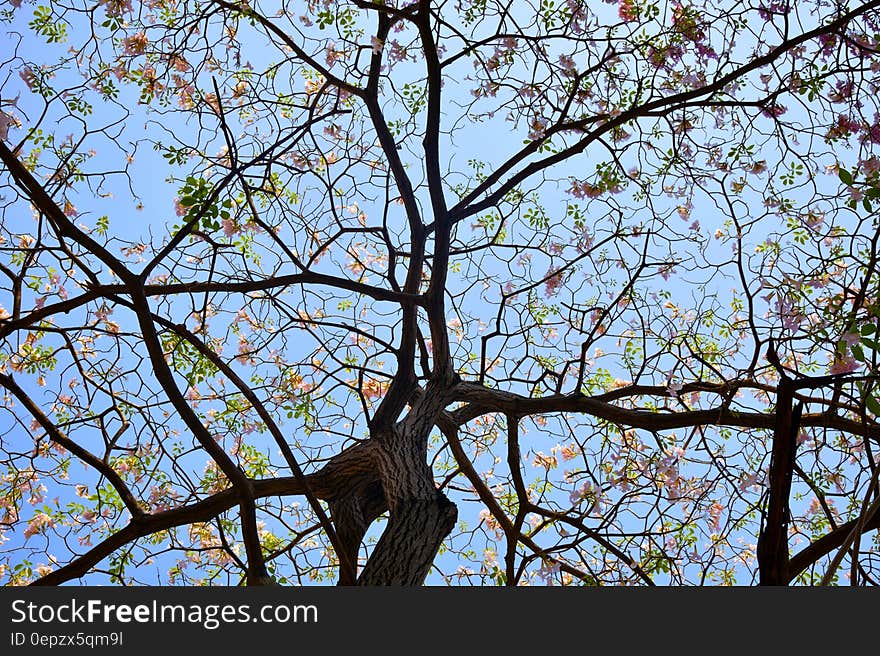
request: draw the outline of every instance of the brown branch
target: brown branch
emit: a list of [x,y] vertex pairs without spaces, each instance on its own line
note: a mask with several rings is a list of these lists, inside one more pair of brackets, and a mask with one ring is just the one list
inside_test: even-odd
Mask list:
[[[789,581],[795,580],[802,572],[828,554],[842,546],[852,532],[859,520],[855,519],[842,524],[816,540],[792,557],[789,562],[788,573]],[[867,518],[862,527],[862,534],[870,531],[880,529],[880,513],[875,513],[873,517]]]
[[[468,404],[451,413],[458,426],[484,414],[498,413],[522,416],[559,412],[567,412],[587,414],[616,424],[650,430],[665,430],[706,425],[725,426],[742,428],[773,429],[775,425],[775,415],[756,412],[740,412],[721,406],[708,409],[678,412],[660,412],[621,408],[598,397],[587,397],[576,394],[529,398],[510,392],[495,390],[469,382],[457,385],[455,398]],[[866,425],[829,412],[802,414],[801,427],[817,427],[833,429],[880,440],[880,425]]]
[[42,186],[12,151],[0,139],[0,159],[9,171],[13,179],[31,201],[37,209],[47,217],[59,234],[72,240],[100,259],[109,269],[123,280],[130,280],[133,274],[117,259],[113,256],[102,246],[79,228],[70,220]]
[[10,375],[0,373],[0,384],[12,393],[33,416],[52,441],[60,445],[103,475],[110,482],[133,517],[138,518],[145,514],[139,503],[127,485],[119,475],[109,464],[78,444],[63,433],[42,411]]
[[[711,84],[679,93],[634,107],[607,121],[575,144],[543,159],[526,166],[479,202],[475,202],[478,197],[485,193],[520,161],[515,158],[499,166],[478,186],[449,211],[453,221],[459,221],[493,206],[511,190],[530,177],[549,167],[584,151],[591,144],[607,133],[645,115],[659,115],[681,110],[704,96],[709,96],[722,90],[733,82],[749,73],[772,63],[780,56],[811,40],[823,35],[838,32],[846,23],[880,6],[880,0],[874,0],[861,5],[831,22],[783,42],[763,55],[714,80]],[[556,131],[568,130],[585,127],[596,118],[592,117],[583,121],[575,121],[557,126]],[[549,130],[546,137],[552,136]]]
[[[779,391],[777,397],[769,474],[767,507],[762,528],[757,541],[757,555],[760,585],[785,585],[789,579],[788,574],[789,558],[788,529],[790,517],[789,504],[792,475],[796,456],[797,440],[802,403],[793,410],[792,405],[793,387],[791,379],[785,377],[780,380]],[[770,350],[775,355],[771,341]]]
[[[301,484],[303,493],[329,539],[340,560],[340,579],[355,580],[356,561],[352,563],[348,558],[349,552],[343,546],[336,534],[333,525],[321,506],[289,445],[280,430],[277,424],[265,406],[250,387],[244,382],[230,366],[202,341],[184,327],[162,319],[154,315],[154,319],[187,341],[233,383],[252,406],[266,425],[294,476]],[[250,506],[254,505],[251,497]]]
[[[143,516],[132,520],[129,524],[71,562],[31,583],[31,585],[57,585],[84,576],[97,564],[116,550],[140,538],[176,527],[210,520],[239,503],[238,494],[234,488],[228,488],[209,497],[186,506]],[[367,443],[362,443],[345,450],[333,458],[320,470],[305,477],[315,496],[330,502],[346,492],[349,488],[368,484],[365,480],[375,480],[376,475],[372,465],[371,446]],[[295,477],[281,477],[252,481],[253,498],[299,495],[304,493],[302,482]]]
[[551,556],[528,536],[517,529],[474,468],[463,448],[457,434],[457,428],[451,422],[445,421],[439,425],[446,438],[457,464],[476,492],[482,502],[496,519],[507,537],[507,541],[521,542],[542,558],[550,561],[559,566],[560,570],[570,574],[587,583],[594,584],[594,578],[572,566]]
[[15,319],[0,319],[0,339],[4,338],[16,331],[27,328],[47,317],[63,313],[66,314],[73,310],[101,297],[101,292],[94,290],[89,290],[82,294],[64,301],[48,305],[30,312],[25,316]]
[[[259,280],[233,281],[203,281],[184,283],[171,283],[163,285],[144,285],[143,290],[146,296],[150,297],[177,294],[211,292],[249,293],[296,285],[325,285],[354,292],[368,296],[376,300],[415,304],[423,303],[421,295],[401,293],[376,287],[344,278],[311,272],[269,277]],[[90,291],[103,294],[126,294],[128,289],[126,285],[112,284],[91,287]]]

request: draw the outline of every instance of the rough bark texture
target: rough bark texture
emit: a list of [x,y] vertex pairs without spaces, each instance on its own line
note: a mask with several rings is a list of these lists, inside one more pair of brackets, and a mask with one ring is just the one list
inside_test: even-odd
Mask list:
[[[343,548],[347,551],[348,562],[357,563],[357,558],[361,543],[371,523],[380,515],[387,510],[387,506],[381,484],[375,481],[360,489],[334,499],[329,502],[331,515]],[[356,585],[356,572],[349,573],[340,568],[340,576],[338,584],[342,586]]]
[[389,523],[359,578],[358,583],[365,586],[385,585],[396,586],[417,586],[423,583],[432,565],[442,542],[454,527],[457,517],[457,508],[442,493],[436,492],[432,498],[426,499],[413,498],[399,501],[391,515]]
[[414,393],[411,407],[405,418],[390,427],[374,426],[372,431],[373,459],[390,513],[389,522],[358,579],[359,585],[384,585],[411,586],[423,584],[442,542],[455,526],[458,508],[436,488],[432,470],[427,462],[428,437],[450,400],[457,379],[442,375],[429,382],[424,394]]

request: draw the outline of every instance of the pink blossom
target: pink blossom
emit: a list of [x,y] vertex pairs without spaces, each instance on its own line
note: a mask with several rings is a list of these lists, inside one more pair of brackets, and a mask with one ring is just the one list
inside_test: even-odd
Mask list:
[[555,295],[562,283],[562,277],[561,273],[550,271],[547,274],[551,276],[545,281],[545,296],[549,297]]
[[128,73],[128,70],[124,62],[118,62],[111,70],[118,81],[122,81]]
[[123,54],[131,56],[136,56],[144,53],[149,43],[146,33],[142,31],[124,39],[122,43],[124,48]]
[[370,40],[371,45],[371,49],[374,55],[380,55],[384,46],[384,42],[373,35]]
[[783,329],[795,332],[800,329],[801,325],[805,318],[798,308],[796,308],[790,297],[786,294],[778,298],[775,304],[776,311],[782,322]]
[[231,237],[241,232],[240,228],[234,220],[230,218],[231,219],[224,219],[222,222],[222,226],[225,237]]
[[[390,43],[391,47],[388,57],[389,62],[393,64],[394,63],[408,59],[408,52],[406,48],[399,43],[396,39],[392,39]],[[402,24],[402,22],[398,24]]]
[[759,473],[756,472],[751,474],[744,476],[739,485],[739,490],[743,492],[754,486],[758,485],[759,479]]
[[774,118],[778,117],[782,115],[787,112],[787,108],[780,104],[776,103],[772,103],[762,108],[762,114],[769,117]]
[[869,143],[880,144],[880,116],[875,112],[874,119],[874,123],[871,125],[863,128],[863,134],[860,140],[864,143]]
[[542,467],[547,470],[554,469],[558,466],[558,461],[555,455],[551,453],[551,455],[545,455],[542,451],[538,451],[534,454],[534,458],[532,464],[535,467]]
[[851,355],[842,356],[838,354],[835,357],[829,370],[832,375],[837,374],[847,374],[856,370],[859,365]]
[[549,121],[542,117],[535,117],[530,123],[530,130],[528,134],[528,138],[534,140],[539,139],[544,137],[545,131]]
[[124,13],[130,13],[132,10],[132,5],[131,0],[99,0],[99,4],[105,5],[105,11],[108,16],[120,16]]
[[553,584],[556,575],[558,575],[560,571],[560,566],[559,564],[548,559],[549,560],[542,560],[542,564],[537,573],[542,580],[549,585]]
[[633,21],[638,19],[638,9],[634,0],[620,0],[618,4],[618,14],[621,19],[628,22]]
[[720,522],[722,514],[724,510],[724,506],[717,501],[714,501],[709,510],[710,526],[711,530],[716,533],[720,531]]
[[567,55],[559,55],[559,62],[565,74],[569,76],[572,76],[576,74],[576,68],[574,60],[571,56]]
[[855,333],[847,332],[842,336],[842,340],[849,346],[857,344],[861,341],[861,337],[859,333]]
[[325,61],[328,68],[332,68],[337,60],[341,59],[343,53],[335,49],[335,43],[331,41],[327,46],[325,52]]
[[190,65],[186,59],[182,56],[178,54],[173,54],[168,57],[168,61],[171,65],[174,70],[180,72],[185,72],[190,69]]
[[846,114],[840,114],[826,135],[827,138],[832,139],[851,136],[850,135],[860,131],[862,127],[862,122]]
[[54,526],[54,520],[46,514],[42,512],[38,512],[31,520],[24,532],[25,540],[41,532],[46,528]]
[[209,106],[215,113],[219,115],[222,113],[219,99],[216,93],[210,92],[212,93],[205,94],[204,98],[205,104]]
[[602,188],[587,182],[579,182],[573,179],[571,188],[569,190],[570,193],[577,198],[598,198],[602,193]]
[[837,41],[837,37],[836,34],[823,34],[818,37],[820,43],[822,47],[821,52],[823,57],[829,56],[832,52]]
[[0,139],[4,140],[8,138],[8,131],[10,127],[20,127],[20,121],[12,115],[4,111],[0,111]]
[[180,201],[180,198],[176,197],[174,199],[174,204],[175,212],[177,216],[182,217],[187,214],[187,207],[183,206]]
[[812,497],[810,505],[807,511],[807,515],[816,515],[824,512],[818,498],[814,496]]
[[79,213],[73,204],[69,200],[65,200],[64,206],[63,207],[63,211],[65,215],[71,218],[75,218]]
[[573,505],[579,503],[582,499],[589,498],[595,499],[598,496],[597,491],[591,482],[585,482],[578,488],[577,488],[570,493],[570,501]]
[[28,87],[30,91],[36,91],[38,82],[36,74],[30,67],[24,67],[19,73],[20,78],[23,80]]
[[829,94],[829,99],[833,102],[843,102],[852,96],[854,86],[851,81],[840,80],[836,82],[834,91]]
[[243,335],[239,335],[239,341],[236,360],[242,364],[251,364],[255,361],[250,356],[252,350],[248,339]]
[[786,15],[790,12],[787,0],[774,0],[768,3],[764,4],[759,7],[758,12],[761,18],[767,21],[772,21],[774,15]]
[[375,379],[365,379],[363,386],[361,391],[366,399],[371,400],[379,398],[383,395],[387,387],[387,385]]
[[825,213],[815,212],[809,212],[806,217],[805,224],[807,227],[814,231],[818,231],[824,223],[825,217]]
[[860,162],[861,169],[867,177],[871,177],[880,172],[880,158],[872,155],[871,157]]

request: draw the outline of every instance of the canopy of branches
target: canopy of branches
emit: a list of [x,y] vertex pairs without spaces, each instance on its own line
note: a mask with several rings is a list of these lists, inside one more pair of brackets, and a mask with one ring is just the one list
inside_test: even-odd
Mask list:
[[880,2],[805,1],[350,0],[9,0],[0,11],[4,36],[0,68],[0,580],[7,584],[382,584],[523,585],[874,584],[880,581],[877,401],[880,209]]

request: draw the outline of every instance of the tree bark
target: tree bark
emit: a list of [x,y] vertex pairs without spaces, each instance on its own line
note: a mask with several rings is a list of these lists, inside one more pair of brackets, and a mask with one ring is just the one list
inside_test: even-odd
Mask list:
[[438,490],[431,499],[410,498],[399,502],[392,513],[387,527],[358,579],[358,584],[365,586],[417,586],[422,585],[433,564],[442,542],[454,527],[457,519],[457,507]]
[[769,477],[769,491],[764,526],[757,541],[757,557],[759,569],[759,586],[776,586],[789,585],[789,560],[788,527],[790,519],[789,500],[797,446],[797,437],[803,404],[799,403],[792,409],[794,389],[793,380],[783,376],[779,381],[776,412],[776,424],[774,430]]
[[[342,548],[346,550],[347,562],[352,563],[356,571],[359,550],[365,534],[371,523],[388,509],[381,486],[377,480],[370,484],[329,501],[329,506],[333,520]],[[351,586],[357,584],[357,572],[348,570],[340,565],[338,586]]]
[[390,515],[388,524],[358,579],[358,585],[418,586],[423,584],[443,541],[454,528],[457,518],[457,507],[437,489],[427,458],[428,437],[451,398],[457,380],[431,380],[423,394],[416,395],[410,410],[404,419],[389,428],[373,426],[371,439],[374,444],[373,457]]

